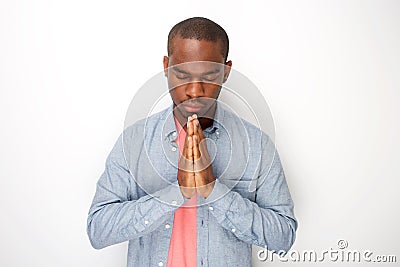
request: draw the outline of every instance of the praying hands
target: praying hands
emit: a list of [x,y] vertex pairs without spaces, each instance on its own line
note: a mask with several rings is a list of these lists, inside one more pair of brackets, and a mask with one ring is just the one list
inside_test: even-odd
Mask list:
[[188,116],[186,136],[183,151],[180,157],[178,171],[178,180],[183,196],[190,199],[196,191],[204,198],[207,198],[212,191],[214,186],[215,180],[211,163],[211,160],[207,148],[205,137],[196,114],[189,117]]

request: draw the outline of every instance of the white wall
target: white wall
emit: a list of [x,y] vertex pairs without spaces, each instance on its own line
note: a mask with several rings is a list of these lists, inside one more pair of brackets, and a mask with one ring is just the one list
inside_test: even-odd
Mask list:
[[[276,123],[276,140],[296,207],[295,211],[299,222],[298,236],[293,249],[322,251],[336,246],[338,239],[346,239],[351,249],[370,250],[377,254],[393,254],[400,262],[398,195],[399,186],[400,134],[399,116],[400,112],[400,1],[251,1],[235,4],[231,1],[164,1],[160,4],[153,1],[1,1],[0,6],[0,213],[0,266],[125,266],[126,243],[97,251],[91,248],[85,230],[87,212],[93,196],[96,182],[104,168],[104,162],[122,128],[126,110],[137,89],[149,78],[161,70],[168,31],[177,22],[190,16],[206,16],[221,24],[228,32],[231,42],[230,56],[236,69],[247,75],[260,88],[271,108]],[[281,264],[261,262],[254,258],[254,266],[276,266]]]

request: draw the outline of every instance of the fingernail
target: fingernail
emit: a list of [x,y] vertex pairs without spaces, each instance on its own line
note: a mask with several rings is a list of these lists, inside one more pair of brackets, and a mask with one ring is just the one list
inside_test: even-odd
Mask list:
[[188,116],[188,121],[191,121],[191,116]]
[[197,119],[197,114],[194,114],[192,115],[194,119]]

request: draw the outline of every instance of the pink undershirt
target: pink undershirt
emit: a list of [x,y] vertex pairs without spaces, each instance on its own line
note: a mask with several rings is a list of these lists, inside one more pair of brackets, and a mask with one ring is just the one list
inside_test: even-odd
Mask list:
[[[196,218],[197,212],[197,194],[194,194],[192,198],[190,199],[183,205],[174,212],[174,220],[168,255],[167,267],[191,267],[197,265],[197,222]],[[174,117],[176,128],[178,131],[178,136],[175,142],[177,142],[181,156],[183,150],[186,134],[186,133],[176,118]]]

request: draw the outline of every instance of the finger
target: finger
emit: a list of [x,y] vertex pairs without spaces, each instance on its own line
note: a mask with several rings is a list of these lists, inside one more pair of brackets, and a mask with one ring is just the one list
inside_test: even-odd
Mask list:
[[196,134],[197,132],[197,134],[201,141],[202,140],[206,137],[205,136],[202,130],[201,125],[198,119],[195,119],[193,123],[195,126],[194,125],[195,129],[194,134]]
[[185,140],[183,149],[182,153],[180,157],[179,164],[179,168],[185,171],[189,171],[190,169],[190,164],[191,166],[193,161],[191,158],[189,161],[189,152],[192,156],[192,149],[189,149],[189,143],[188,136]]
[[186,159],[188,155],[188,147],[189,145],[188,140],[186,137],[185,140],[183,148],[182,154]]
[[193,125],[192,120],[194,119],[190,116],[188,117],[187,126],[187,134],[188,136],[192,136],[193,134]]
[[198,125],[197,121],[198,122],[197,116],[198,115],[194,114],[192,116],[193,120],[192,118],[193,132],[194,135],[197,131]]
[[201,164],[204,168],[209,167],[207,166],[211,164],[211,159],[207,149],[207,146],[206,139],[202,139],[204,140],[199,141],[198,145],[200,154],[201,155],[200,160],[200,166]]
[[199,159],[200,157],[200,153],[198,144],[199,140],[198,136],[196,135],[197,134],[193,135],[193,160],[195,161]]
[[193,162],[193,138],[192,136],[188,136],[187,138],[188,142],[187,157],[188,155],[187,159],[192,162]]

